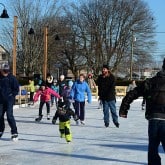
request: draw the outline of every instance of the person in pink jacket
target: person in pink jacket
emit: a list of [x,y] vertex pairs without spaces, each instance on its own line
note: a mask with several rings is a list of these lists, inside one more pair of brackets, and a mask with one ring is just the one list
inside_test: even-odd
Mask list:
[[51,95],[53,95],[58,98],[60,98],[60,95],[50,88],[46,86],[47,85],[43,82],[41,85],[40,89],[37,92],[36,90],[36,94],[34,96],[34,104],[37,100],[38,101],[39,95],[40,97],[39,113],[39,117],[36,118],[35,121],[40,122],[43,116],[42,113],[43,105],[46,104],[47,110],[47,120],[50,120],[50,107]]

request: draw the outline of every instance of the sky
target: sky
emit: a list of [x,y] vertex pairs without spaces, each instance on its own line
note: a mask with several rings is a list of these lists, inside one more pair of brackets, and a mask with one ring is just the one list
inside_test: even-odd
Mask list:
[[157,29],[156,30],[157,34],[156,35],[156,40],[158,43],[158,49],[154,51],[156,52],[155,53],[154,55],[156,59],[157,60],[161,59],[159,57],[160,54],[164,54],[164,58],[165,56],[165,22],[164,18],[165,10],[165,1],[163,0],[143,0],[148,3],[150,9],[154,16],[156,20]]
[[[154,56],[156,60],[157,61],[161,60],[160,55],[164,55],[165,58],[165,22],[164,18],[165,6],[165,0],[143,0],[148,3],[149,7],[155,18],[157,28],[156,31],[156,38],[155,38],[158,43],[157,51],[156,49],[154,52]],[[10,0],[0,0],[0,3],[3,3],[8,11],[9,15],[11,15],[10,6]],[[0,19],[0,29],[2,24],[5,24],[6,20],[4,20]],[[0,6],[0,13],[2,9],[3,11],[3,8],[1,4]],[[7,21],[13,21],[13,19],[11,19]],[[1,35],[1,30],[0,33]],[[62,1],[64,0],[60,0]]]

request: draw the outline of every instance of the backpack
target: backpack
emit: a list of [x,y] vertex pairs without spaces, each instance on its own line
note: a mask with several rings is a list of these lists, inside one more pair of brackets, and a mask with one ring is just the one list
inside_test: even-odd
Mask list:
[[157,78],[156,80],[155,78],[155,82],[152,84],[151,91],[151,99],[152,103],[160,105],[165,105],[165,79],[163,78]]

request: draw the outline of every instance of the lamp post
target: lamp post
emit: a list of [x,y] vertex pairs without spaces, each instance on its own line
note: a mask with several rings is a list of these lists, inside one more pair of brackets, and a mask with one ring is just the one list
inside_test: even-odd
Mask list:
[[[18,29],[17,31],[18,27],[18,17],[16,16],[14,16],[14,23],[13,38],[13,69],[12,67],[13,71],[13,75],[16,76],[17,73],[16,68],[16,63],[17,59],[16,61],[17,57],[17,33]],[[34,31],[31,27],[28,33],[28,34],[32,35],[30,34],[34,34]]]
[[130,80],[132,80],[133,68],[133,55],[134,51],[133,53],[134,49],[133,50],[134,46],[134,42],[136,41],[136,38],[134,36],[134,32],[135,31],[131,30],[132,32],[132,36],[131,34],[132,39],[131,40],[131,50],[130,63]]
[[16,76],[16,61],[17,47],[17,31],[18,17],[16,16],[14,16],[14,25],[13,40],[13,75]]
[[44,28],[44,56],[43,69],[43,79],[46,80],[47,72],[47,49],[48,45],[47,47],[48,43],[47,45],[48,38],[47,40],[48,32],[48,28],[46,25]]
[[2,13],[0,17],[1,18],[9,18],[9,16],[6,9],[4,4],[2,3],[0,3],[0,6],[1,4],[4,8]]

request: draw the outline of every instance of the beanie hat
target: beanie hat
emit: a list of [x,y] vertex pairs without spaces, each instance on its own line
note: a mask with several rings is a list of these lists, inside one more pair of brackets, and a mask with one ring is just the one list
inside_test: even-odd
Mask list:
[[4,70],[9,70],[10,68],[8,64],[6,63],[5,63],[1,65],[1,69]]
[[165,70],[165,57],[163,61],[162,69]]
[[68,83],[68,86],[71,87],[72,87],[73,83],[74,82],[70,80]]
[[105,64],[104,63],[103,68],[107,68],[105,69],[109,70],[109,66]]

